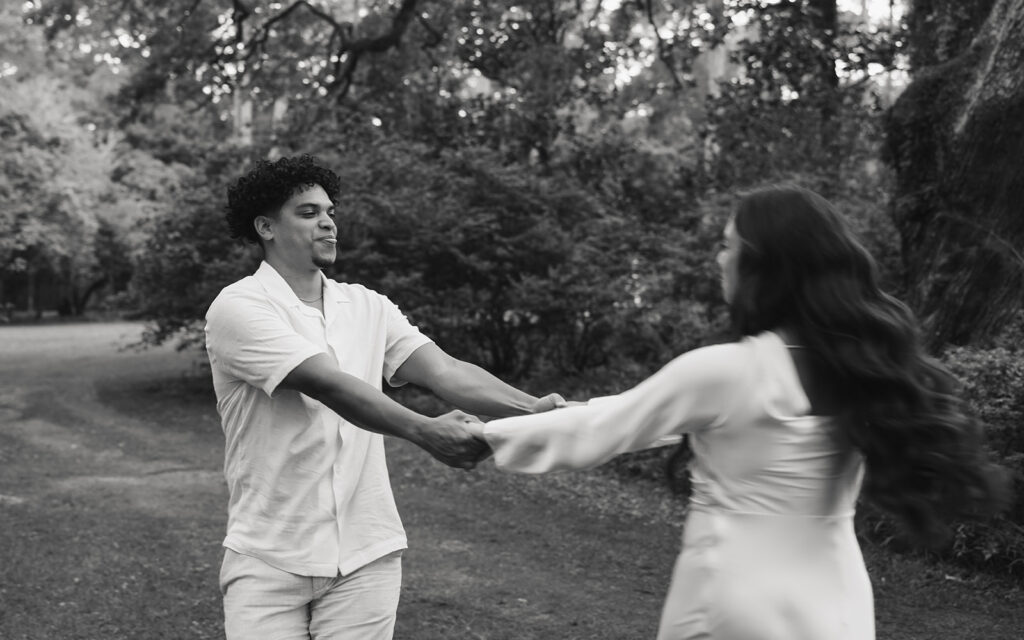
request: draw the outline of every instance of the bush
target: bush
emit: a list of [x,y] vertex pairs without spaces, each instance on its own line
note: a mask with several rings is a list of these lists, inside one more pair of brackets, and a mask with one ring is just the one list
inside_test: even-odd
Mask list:
[[995,460],[1008,469],[1014,478],[1014,498],[1010,509],[1006,515],[991,526],[977,526],[966,528],[958,536],[963,552],[979,550],[1004,557],[1019,573],[1024,574],[1024,354],[999,347],[986,350],[957,347],[947,350],[943,357],[944,363],[963,381],[963,392],[973,413],[984,423],[987,443]]
[[177,340],[179,348],[202,346],[205,311],[223,287],[254,271],[258,263],[255,248],[243,246],[229,236],[223,213],[227,183],[236,177],[239,153],[226,149],[204,164],[196,176],[185,181],[178,196],[177,207],[146,221],[143,225],[145,236],[142,247],[134,258],[134,274],[130,285],[132,298],[139,304],[139,317],[151,322],[143,340],[148,345]]
[[512,378],[574,376],[595,371],[644,371],[701,342],[718,315],[717,277],[708,274],[724,219],[707,225],[685,190],[687,172],[680,172],[673,156],[645,148],[624,137],[582,140],[565,147],[546,172],[528,164],[509,162],[501,153],[481,147],[440,150],[406,140],[361,132],[321,133],[313,151],[339,172],[346,187],[342,206],[341,253],[332,275],[362,283],[390,296],[420,327],[453,355],[479,363],[498,374]]
[[[1003,348],[983,349],[951,346],[942,356],[943,363],[962,381],[962,392],[970,410],[983,424],[987,443],[992,459],[1006,468],[1013,477],[1014,487],[1013,502],[1006,513],[989,520],[960,522],[954,525],[952,542],[941,554],[973,568],[983,567],[1020,576],[1024,574],[1024,422],[1024,355]],[[910,546],[892,519],[866,504],[858,510],[858,532],[867,542],[907,550]]]
[[[479,146],[443,151],[405,139],[382,136],[379,131],[333,131],[325,125],[312,142],[296,138],[296,150],[312,152],[341,175],[344,188],[339,209],[339,260],[327,275],[364,284],[389,296],[428,334],[453,355],[479,363],[503,376],[521,379],[529,375],[570,376],[596,370],[644,374],[682,350],[698,346],[721,316],[713,259],[724,218],[711,220],[689,201],[686,172],[679,172],[675,156],[639,146],[623,136],[582,142],[563,150],[548,172],[524,163],[509,162],[499,153]],[[146,249],[139,259],[134,287],[145,316],[153,320],[152,343],[180,336],[187,343],[201,343],[202,314],[221,287],[253,270],[254,255],[232,244],[224,230],[221,211],[225,184],[246,168],[223,160],[239,154],[227,148],[205,156],[199,179],[185,187],[177,209],[151,221]]]

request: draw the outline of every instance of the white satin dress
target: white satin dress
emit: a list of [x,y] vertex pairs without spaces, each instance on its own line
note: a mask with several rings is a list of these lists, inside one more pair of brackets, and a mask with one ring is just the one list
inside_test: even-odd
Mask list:
[[872,590],[854,532],[853,515],[863,473],[862,457],[838,440],[833,418],[813,415],[785,343],[771,331],[741,341],[694,350],[676,358],[655,375],[629,391],[580,406],[540,414],[496,420],[486,424],[485,435],[499,468],[524,474],[594,467],[622,453],[678,442],[682,434],[689,433],[694,455],[691,470],[693,488],[682,543],[661,617],[657,640],[871,640],[875,638]]

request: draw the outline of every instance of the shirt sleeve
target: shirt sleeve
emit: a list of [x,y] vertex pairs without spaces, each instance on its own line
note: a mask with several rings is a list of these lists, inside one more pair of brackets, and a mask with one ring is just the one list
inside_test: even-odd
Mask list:
[[383,372],[384,379],[391,387],[402,387],[406,382],[394,376],[397,371],[411,354],[423,345],[431,343],[431,339],[421,333],[407,318],[396,305],[385,296],[381,295],[384,318],[386,325],[386,339]]
[[240,294],[221,295],[211,306],[207,314],[206,337],[207,348],[212,364],[231,376],[263,390],[268,396],[272,396],[280,383],[296,366],[324,350],[297,332],[269,301]]
[[742,363],[737,344],[728,344],[699,349],[679,356],[651,377],[629,391],[580,406],[492,421],[484,427],[485,438],[493,451],[496,465],[501,469],[525,473],[542,473],[550,471],[587,468],[599,465],[620,454],[679,441],[682,434],[714,427],[721,422],[735,398],[742,374]]
[[[683,438],[681,433],[677,434],[673,433],[664,436],[644,446],[634,450],[635,451],[645,449],[657,448],[667,446],[677,445],[681,443]],[[620,397],[618,396],[602,396],[592,398],[587,401],[587,405],[592,405],[604,404],[606,407],[614,405],[605,404]]]

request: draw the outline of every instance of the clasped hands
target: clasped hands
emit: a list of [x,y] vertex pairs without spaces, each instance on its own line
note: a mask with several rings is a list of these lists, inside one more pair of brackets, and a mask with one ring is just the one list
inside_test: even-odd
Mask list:
[[[433,457],[451,467],[469,470],[474,468],[478,463],[488,458],[492,453],[484,437],[484,423],[475,416],[456,410],[431,419],[428,427],[421,436],[420,446],[430,453]],[[557,393],[553,393],[538,399],[531,408],[531,413],[539,413],[576,404],[568,402]]]

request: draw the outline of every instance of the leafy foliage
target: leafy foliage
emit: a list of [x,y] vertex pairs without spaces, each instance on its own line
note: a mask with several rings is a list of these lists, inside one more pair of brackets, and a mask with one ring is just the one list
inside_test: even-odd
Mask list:
[[[3,152],[4,173],[0,185],[0,227],[4,238],[0,243],[0,263],[5,290],[18,289],[25,277],[32,281],[39,271],[62,275],[68,288],[60,304],[75,305],[79,300],[79,278],[88,279],[93,263],[89,239],[96,219],[78,206],[91,195],[85,187],[80,193],[72,191],[65,175],[60,170],[79,149],[74,139],[61,138],[52,123],[46,120],[46,112],[33,112],[15,107],[0,111],[0,146]],[[30,305],[34,294],[30,287],[27,293]]]
[[185,178],[175,193],[175,208],[162,215],[151,217],[143,223],[145,238],[134,260],[134,274],[131,287],[142,317],[160,320],[153,324],[145,337],[146,342],[157,344],[176,338],[179,348],[202,346],[203,319],[209,305],[224,286],[255,270],[259,260],[255,250],[237,243],[229,237],[223,213],[223,204],[227,186],[245,153],[229,147],[210,153],[193,176]]
[[[962,380],[964,396],[971,410],[984,424],[986,437],[993,459],[1006,468],[1013,478],[1014,502],[1006,513],[987,521],[961,523],[956,526],[953,539],[944,554],[973,567],[986,567],[1020,576],[1024,570],[1024,464],[1024,431],[1021,426],[1024,413],[1024,359],[1019,352],[998,348],[986,350],[951,346],[943,355],[942,361]],[[897,527],[887,516],[865,507],[857,514],[860,533],[877,543],[900,548],[907,546]]]
[[[341,254],[333,274],[342,279],[362,282],[391,296],[429,334],[452,352],[515,378],[540,371],[580,372],[598,366],[627,366],[664,359],[699,341],[717,312],[717,289],[708,267],[722,219],[706,222],[686,212],[678,198],[652,198],[674,163],[630,146],[626,140],[578,150],[557,173],[539,180],[528,166],[503,164],[498,153],[481,147],[437,152],[423,145],[373,138],[376,129],[338,139],[325,130],[303,149],[316,151],[329,166],[336,167],[346,186],[340,209]],[[217,156],[181,192],[179,214],[155,218],[133,282],[147,316],[160,319],[151,337],[158,342],[176,336],[198,342],[199,319],[220,288],[254,268],[254,253],[229,242],[219,203],[227,183],[246,167],[229,161],[230,151]],[[603,171],[600,193],[567,172],[582,158],[595,161],[599,152],[624,175]]]
[[[59,56],[49,57],[41,33],[21,29],[19,52],[3,56],[7,77],[0,77],[5,100],[0,105],[0,147],[3,151],[5,170],[0,181],[0,226],[4,237],[0,244],[0,275],[5,305],[17,305],[37,314],[46,307],[67,315],[81,314],[97,292],[113,293],[124,289],[130,276],[131,223],[141,217],[140,211],[157,193],[148,194],[118,181],[111,168],[126,159],[120,134],[107,128],[111,123],[102,97],[116,82],[110,72],[98,67],[81,76],[82,66],[69,64]],[[1,29],[14,29],[11,11],[6,7],[0,15]],[[142,174],[143,168],[138,161],[131,171]]]
[[[608,201],[622,193],[594,194],[570,174],[558,172],[539,180],[523,166],[503,165],[495,153],[484,149],[465,149],[430,158],[428,151],[383,147],[379,156],[362,153],[361,176],[343,176],[352,187],[351,213],[363,226],[358,247],[341,259],[341,273],[389,292],[455,352],[487,364],[497,371],[520,376],[535,369],[542,353],[557,370],[576,372],[615,360],[661,358],[681,346],[665,339],[677,312],[664,310],[662,295],[677,285],[675,261],[693,241],[678,223],[686,214],[676,209],[659,215],[672,221],[666,224],[640,203],[620,203],[612,210]],[[631,181],[624,176],[622,182],[628,190]],[[687,304],[677,299],[673,307]]]

